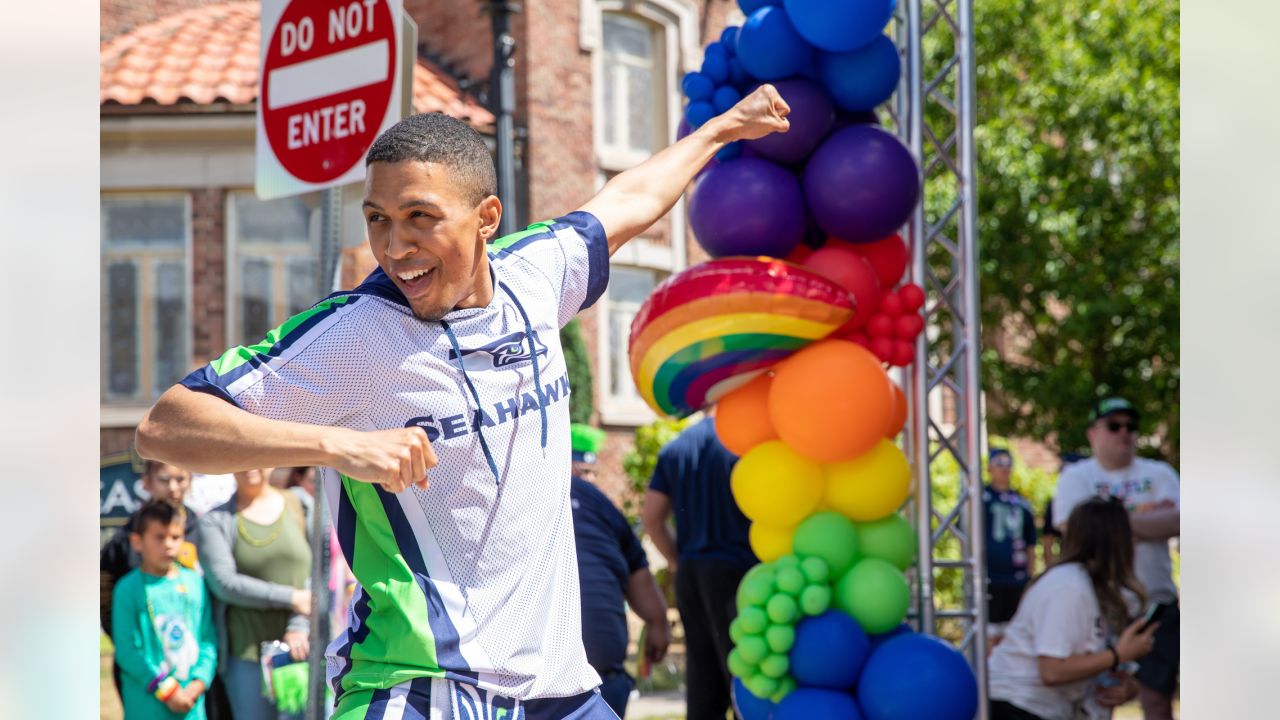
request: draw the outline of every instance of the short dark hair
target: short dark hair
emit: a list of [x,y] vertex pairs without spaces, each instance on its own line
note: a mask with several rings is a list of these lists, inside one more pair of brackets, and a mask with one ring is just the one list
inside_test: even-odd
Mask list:
[[146,502],[138,511],[133,524],[133,531],[139,535],[144,534],[151,523],[158,523],[165,527],[184,519],[185,511],[175,507],[167,502],[153,499]]
[[399,121],[376,139],[367,153],[366,166],[376,162],[394,163],[407,161],[430,162],[445,166],[452,172],[465,198],[477,206],[486,196],[496,194],[496,172],[492,156],[481,135],[465,122],[439,112],[414,115]]

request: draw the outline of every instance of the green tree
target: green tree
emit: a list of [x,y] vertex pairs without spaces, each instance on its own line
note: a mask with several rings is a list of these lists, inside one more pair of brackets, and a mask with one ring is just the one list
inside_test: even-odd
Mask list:
[[975,7],[978,125],[975,132],[981,272],[984,383],[992,432],[1044,438],[1064,451],[1084,448],[1084,426],[1091,403],[1103,395],[1124,395],[1144,413],[1144,431],[1155,438],[1148,449],[1176,463],[1179,449],[1179,6],[1163,0],[976,0]]
[[560,339],[565,358],[567,373],[571,389],[570,402],[570,415],[572,423],[590,424],[593,411],[593,383],[586,346],[582,339],[578,319],[574,318],[560,330]]
[[623,499],[622,510],[634,525],[638,517],[640,501],[652,475],[658,455],[662,448],[691,423],[690,419],[677,420],[664,418],[639,427],[635,431],[634,449],[628,452],[623,459],[623,468],[629,480],[628,491]]

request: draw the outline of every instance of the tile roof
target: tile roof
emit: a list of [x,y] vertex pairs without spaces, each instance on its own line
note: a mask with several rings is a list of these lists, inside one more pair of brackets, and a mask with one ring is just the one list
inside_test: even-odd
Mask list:
[[[100,48],[100,103],[104,105],[139,106],[210,105],[220,103],[241,105],[255,103],[258,94],[259,2],[232,2],[195,8],[171,14],[104,42]],[[420,57],[415,68],[413,86],[415,112],[442,112],[464,120],[479,128],[491,128],[494,116],[437,66]]]

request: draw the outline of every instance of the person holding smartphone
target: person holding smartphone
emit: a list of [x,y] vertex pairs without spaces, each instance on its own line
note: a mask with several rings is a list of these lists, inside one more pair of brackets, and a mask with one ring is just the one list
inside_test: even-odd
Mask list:
[[1092,497],[1117,498],[1127,510],[1135,544],[1134,572],[1151,601],[1166,604],[1153,650],[1143,661],[1137,675],[1145,720],[1173,720],[1172,701],[1177,686],[1180,660],[1178,590],[1172,578],[1172,565],[1169,544],[1180,532],[1180,482],[1177,472],[1167,463],[1135,456],[1141,417],[1138,409],[1124,398],[1112,397],[1099,401],[1092,411],[1086,433],[1093,457],[1067,467],[1059,477],[1054,504],[1054,524],[1062,529],[1075,506]]
[[[1134,575],[1134,547],[1126,509],[1118,500],[1095,498],[1078,505],[1069,517],[1062,559],[1030,584],[1013,618],[989,660],[991,720],[1075,720],[1084,716],[1095,720],[1110,717],[1110,709],[1136,697],[1139,689],[1132,675],[1123,671],[1125,666],[1150,652],[1159,623],[1147,623],[1145,616],[1131,621],[1131,607],[1142,607],[1146,596]],[[1108,673],[1108,683],[1098,683]]]

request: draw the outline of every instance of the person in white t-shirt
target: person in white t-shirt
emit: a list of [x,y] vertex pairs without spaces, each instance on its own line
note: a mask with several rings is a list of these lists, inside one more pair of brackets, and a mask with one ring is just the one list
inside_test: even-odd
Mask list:
[[992,720],[1099,720],[1110,717],[1110,709],[1137,696],[1137,682],[1123,667],[1150,652],[1158,622],[1143,629],[1144,618],[1129,622],[1134,608],[1142,606],[1144,594],[1133,573],[1134,555],[1132,534],[1124,507],[1114,499],[1093,498],[1078,505],[1070,516],[1061,560],[1030,584],[1000,644],[996,646],[988,662]]
[[1140,687],[1140,698],[1146,720],[1172,720],[1172,699],[1177,685],[1180,653],[1178,593],[1173,581],[1169,542],[1180,534],[1180,481],[1177,473],[1168,463],[1136,457],[1136,442],[1140,417],[1136,408],[1124,398],[1103,399],[1093,408],[1087,433],[1093,457],[1070,466],[1060,475],[1054,502],[1054,524],[1061,528],[1076,505],[1091,497],[1107,497],[1120,499],[1128,511],[1135,542],[1135,574],[1151,600],[1166,605],[1153,651],[1143,662],[1137,676]]

